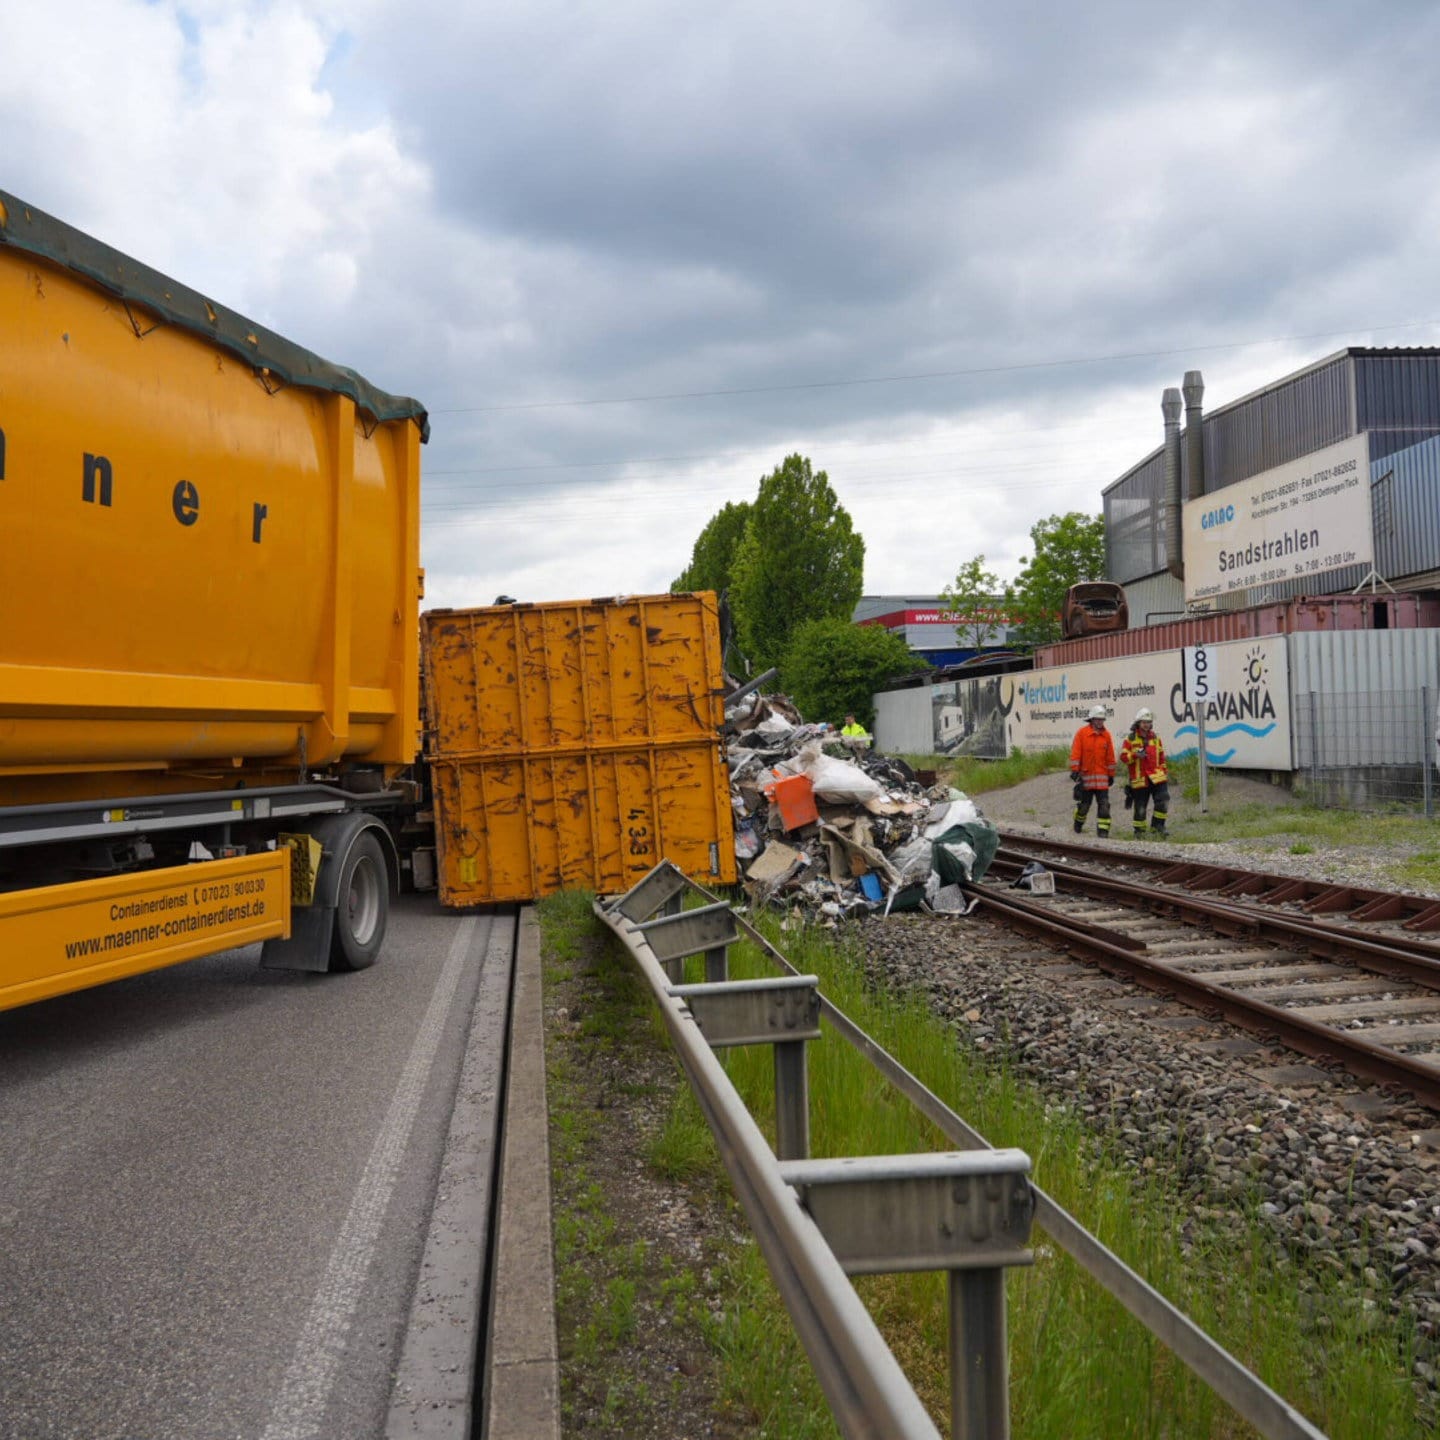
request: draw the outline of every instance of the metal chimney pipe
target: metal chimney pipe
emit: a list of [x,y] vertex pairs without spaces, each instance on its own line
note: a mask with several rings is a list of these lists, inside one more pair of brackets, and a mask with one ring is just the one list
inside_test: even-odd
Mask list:
[[1201,403],[1204,392],[1203,376],[1197,369],[1185,373],[1183,387],[1186,410],[1185,422],[1187,471],[1185,493],[1185,499],[1197,499],[1205,493],[1204,478],[1203,417]]
[[1181,522],[1181,453],[1180,420],[1182,403],[1180,390],[1169,386],[1162,396],[1162,412],[1164,419],[1164,476],[1165,480],[1164,521],[1167,569],[1175,578],[1183,578]]

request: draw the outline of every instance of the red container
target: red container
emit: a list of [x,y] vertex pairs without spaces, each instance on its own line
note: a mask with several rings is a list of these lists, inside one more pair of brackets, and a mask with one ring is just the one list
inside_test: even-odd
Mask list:
[[1438,623],[1436,603],[1411,592],[1395,594],[1300,597],[1237,610],[1219,610],[1128,630],[1038,646],[1034,655],[1037,669],[1165,651],[1195,645],[1310,631],[1426,628]]

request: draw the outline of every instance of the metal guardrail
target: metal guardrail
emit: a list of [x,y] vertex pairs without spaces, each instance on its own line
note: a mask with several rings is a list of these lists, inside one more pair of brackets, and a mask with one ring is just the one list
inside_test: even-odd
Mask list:
[[[692,911],[678,910],[685,890],[706,894],[664,862],[625,896],[594,909],[624,945],[655,999],[771,1273],[843,1435],[858,1440],[938,1440],[940,1435],[851,1284],[849,1274],[935,1269],[950,1272],[952,1433],[980,1440],[1009,1440],[1004,1266],[1029,1263],[1028,1237],[1034,1208],[1027,1157],[1016,1149],[814,1161],[808,1158],[808,1105],[803,1047],[818,1034],[819,994],[814,976],[731,983],[725,977],[725,948],[740,937],[733,911],[714,903]],[[776,1057],[778,1160],[712,1051],[717,1045],[773,1043]],[[687,986],[676,983],[685,953],[705,953],[709,984]]]
[[[969,1270],[958,1254],[901,1255],[875,1231],[895,1229],[893,1204],[886,1202],[885,1223],[854,1231],[853,1204],[864,1188],[849,1188],[850,1204],[834,1205],[824,1186],[845,1179],[863,1187],[877,1167],[892,1171],[887,1180],[917,1182],[910,1201],[923,1209],[935,1197],[921,1194],[929,1164],[956,1166],[944,1182],[956,1194],[970,1171],[956,1163],[987,1155],[990,1178],[1029,1174],[1024,1153],[996,1149],[816,989],[820,1015],[958,1146],[962,1153],[860,1160],[797,1161],[795,1075],[782,1076],[777,1047],[777,1135],[787,1159],[778,1161],[711,1052],[703,1031],[704,995],[724,989],[726,932],[717,899],[665,861],[624,896],[594,908],[621,940],[654,994],[764,1256],[845,1437],[902,1437],[938,1435],[845,1274],[887,1269],[946,1268],[950,1273],[953,1435],[1003,1440],[1009,1435],[1002,1265],[1023,1262],[1022,1239],[1009,1253],[991,1243],[1008,1227],[983,1224],[984,1243],[968,1256]],[[1324,1434],[1204,1332],[1027,1178],[1023,1184],[1036,1224],[1266,1440],[1327,1440]],[[790,979],[791,989],[768,981],[776,994],[793,994],[795,984],[814,986],[746,918],[730,910],[734,932],[751,940]],[[684,957],[704,952],[709,986],[679,986]],[[695,930],[644,923],[659,910],[669,919],[704,916]],[[671,936],[663,963],[647,943],[646,932]],[[687,892],[709,903],[701,910],[681,911]],[[681,933],[700,938],[689,951],[675,954]],[[803,1043],[799,1030],[782,1028],[772,1037]],[[943,1216],[929,1224],[941,1231],[954,1220]],[[799,1021],[808,1040],[813,1021]]]

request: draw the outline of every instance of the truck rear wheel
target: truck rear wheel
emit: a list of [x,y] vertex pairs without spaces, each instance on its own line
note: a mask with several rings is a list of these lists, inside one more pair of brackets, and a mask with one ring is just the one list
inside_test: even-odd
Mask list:
[[331,945],[330,966],[332,971],[365,969],[376,962],[383,941],[388,918],[389,898],[388,873],[380,843],[372,832],[363,831],[353,839],[341,862],[336,911]]

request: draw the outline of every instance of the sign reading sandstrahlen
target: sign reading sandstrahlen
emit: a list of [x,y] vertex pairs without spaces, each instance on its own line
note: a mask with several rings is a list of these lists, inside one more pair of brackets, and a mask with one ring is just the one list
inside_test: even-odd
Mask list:
[[1373,563],[1373,550],[1367,434],[1361,434],[1185,504],[1182,510],[1186,600],[1193,601],[1264,585],[1314,576],[1344,566]]

